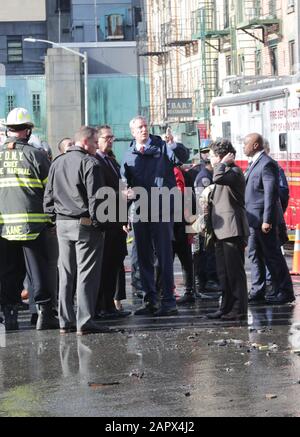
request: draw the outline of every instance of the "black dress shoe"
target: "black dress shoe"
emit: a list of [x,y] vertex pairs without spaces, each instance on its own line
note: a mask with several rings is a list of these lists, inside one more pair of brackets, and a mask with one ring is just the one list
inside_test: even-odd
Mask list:
[[204,288],[206,292],[220,292],[221,290],[220,284],[215,281],[211,280],[208,280],[205,285]]
[[247,320],[248,317],[247,314],[243,314],[235,312],[236,311],[232,311],[230,312],[221,316],[221,320],[226,321],[240,321]]
[[255,295],[250,293],[248,296],[248,304],[251,305],[255,305],[266,304],[266,301],[264,296],[262,295]]
[[188,304],[195,303],[195,298],[194,293],[188,292],[181,297],[175,302],[179,305],[183,305]]
[[295,299],[296,298],[292,295],[289,295],[285,293],[280,292],[277,294],[266,297],[266,303],[269,304],[279,304],[279,305],[293,302]]
[[98,314],[95,318],[95,320],[97,320],[116,319],[123,318],[128,316],[131,315],[131,311],[123,310],[111,310],[113,311],[106,312],[102,312]]
[[143,292],[140,290],[138,290],[133,287],[132,290],[132,296],[140,299],[143,299]]
[[206,300],[209,301],[214,300],[218,300],[220,298],[221,294],[221,292],[211,292],[207,293],[197,292],[196,295],[196,297],[204,301]]
[[172,308],[164,308],[162,307],[154,313],[154,317],[165,317],[178,315],[178,309],[176,307]]
[[209,313],[205,316],[209,319],[221,319],[221,318],[224,313],[222,311],[218,310],[218,311],[211,313]]
[[122,309],[123,310],[117,310],[118,312],[118,318],[128,317],[128,316],[132,314],[132,312],[131,311]]
[[96,325],[97,324],[93,324],[82,327],[80,330],[77,330],[77,335],[80,336],[91,334],[100,333],[109,333],[113,332],[110,328]]
[[154,305],[147,303],[149,304],[147,304],[140,308],[135,311],[134,314],[135,315],[139,316],[140,315],[148,315],[152,316],[158,309],[159,308],[155,305]]
[[5,326],[5,330],[8,331],[14,331],[19,329],[18,320],[18,306],[16,305],[4,305],[3,307],[3,311],[5,322],[4,320]]
[[69,333],[76,332],[76,328],[74,325],[73,327],[61,328],[60,329],[60,335],[65,335]]

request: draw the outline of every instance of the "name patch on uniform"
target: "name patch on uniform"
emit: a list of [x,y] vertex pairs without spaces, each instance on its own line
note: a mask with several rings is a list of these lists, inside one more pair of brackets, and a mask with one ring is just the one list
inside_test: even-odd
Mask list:
[[21,235],[22,233],[22,226],[7,226],[5,227],[6,235]]
[[6,151],[0,152],[0,159],[1,163],[0,174],[3,175],[18,175],[29,176],[33,173],[27,168],[23,168],[24,156],[24,152],[17,150]]

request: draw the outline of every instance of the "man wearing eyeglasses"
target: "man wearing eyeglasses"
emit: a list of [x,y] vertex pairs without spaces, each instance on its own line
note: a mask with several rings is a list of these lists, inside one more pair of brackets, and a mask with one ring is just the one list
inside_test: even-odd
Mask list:
[[[110,223],[105,233],[105,240],[102,267],[102,271],[105,272],[101,277],[101,281],[99,290],[97,306],[98,317],[103,318],[113,318],[126,317],[132,313],[122,309],[121,300],[126,298],[125,289],[122,295],[118,294],[115,296],[119,276],[122,272],[124,259],[127,253],[126,242],[126,234],[123,230],[123,224],[118,222]],[[115,158],[112,150],[113,142],[115,138],[109,125],[101,125],[98,130],[98,148],[96,156],[100,164],[105,181],[105,185],[112,188],[117,194],[119,191],[120,167]],[[118,193],[115,198],[118,202]],[[116,299],[114,303],[114,296]]]

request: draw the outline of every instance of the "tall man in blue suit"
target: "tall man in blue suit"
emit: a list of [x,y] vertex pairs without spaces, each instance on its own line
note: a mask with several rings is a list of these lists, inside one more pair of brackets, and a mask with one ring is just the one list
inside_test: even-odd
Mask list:
[[[141,187],[145,189],[148,195],[148,202],[149,216],[148,221],[136,220],[133,224],[140,270],[141,280],[145,294],[144,299],[144,306],[136,311],[135,315],[171,316],[177,314],[176,302],[173,291],[174,286],[173,263],[173,250],[172,246],[173,234],[173,225],[172,210],[169,223],[162,220],[162,207],[167,206],[160,203],[159,208],[158,220],[151,222],[151,188],[166,188],[171,189],[177,186],[173,169],[174,163],[179,161],[183,163],[189,159],[189,150],[181,144],[173,142],[173,138],[169,138],[168,144],[158,136],[150,135],[146,119],[141,116],[136,116],[130,123],[131,133],[134,138],[124,159],[122,173],[127,182],[129,188],[127,193],[129,197],[134,198],[134,187]],[[154,255],[157,256],[161,274],[162,294],[161,307],[158,309],[158,299],[154,276]]]
[[[277,163],[264,152],[264,144],[263,137],[256,133],[251,133],[245,138],[244,145],[244,152],[250,159],[250,165],[245,173],[246,183],[245,201],[247,214],[250,230],[250,235],[248,244],[249,254],[249,258],[251,262],[251,271],[252,287],[249,296],[249,303],[259,303],[266,302],[272,304],[282,304],[294,301],[295,300],[292,282],[286,262],[280,248],[280,243],[278,237],[278,225],[282,211],[279,207],[279,169]],[[274,294],[265,296],[266,286],[266,278],[265,263],[271,274],[272,282]]]

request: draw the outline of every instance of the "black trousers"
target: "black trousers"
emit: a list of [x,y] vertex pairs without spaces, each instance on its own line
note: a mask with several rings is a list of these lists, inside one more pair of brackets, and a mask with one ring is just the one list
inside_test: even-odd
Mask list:
[[250,228],[250,236],[248,242],[248,256],[251,263],[251,278],[252,282],[251,293],[252,296],[262,297],[264,295],[266,287],[266,271],[265,266],[267,266],[270,273],[273,287],[275,294],[282,293],[290,297],[294,296],[293,285],[287,264],[280,247],[281,243],[279,239],[278,228],[274,227],[269,233],[265,234],[259,229]]
[[44,229],[36,240],[28,241],[9,241],[0,237],[0,301],[1,305],[15,305],[19,303],[21,299],[21,292],[23,288],[23,283],[27,272],[31,283],[33,286],[33,291],[35,303],[39,304],[51,301],[51,292],[48,285],[47,277],[49,259],[47,245],[46,229]]
[[197,235],[196,237],[195,252],[193,255],[194,270],[196,291],[202,292],[205,287],[206,281],[210,281],[219,282],[216,268],[216,261],[215,252],[214,248],[207,251],[204,246],[205,240],[203,236]]
[[120,266],[119,271],[117,276],[117,280],[116,289],[114,297],[115,300],[125,300],[126,298],[126,276],[125,269],[123,261],[122,262]]
[[126,245],[126,233],[121,229],[116,228],[105,232],[105,238],[101,272],[101,279],[97,302],[96,312],[102,311],[109,312],[115,309],[114,298],[116,292],[120,270],[127,252]]
[[158,304],[159,297],[156,289],[154,267],[156,254],[161,274],[162,294],[161,305],[165,308],[172,308],[176,306],[176,300],[173,293],[174,284],[173,263],[173,251],[172,247],[173,233],[173,224],[169,222],[151,222],[145,223],[141,222],[137,222],[133,224],[136,243],[142,285],[145,293],[144,302],[150,302],[154,305]]
[[246,314],[247,312],[248,301],[247,282],[244,265],[245,257],[244,253],[245,247],[244,239],[240,237],[235,237],[223,240],[218,240],[215,244],[215,250],[218,276],[222,290],[222,301],[220,309],[224,314],[226,314],[233,310],[240,314]]
[[193,260],[191,246],[188,241],[188,237],[186,233],[182,239],[173,241],[173,256],[177,255],[180,261],[182,268],[183,277],[185,292],[193,292]]

